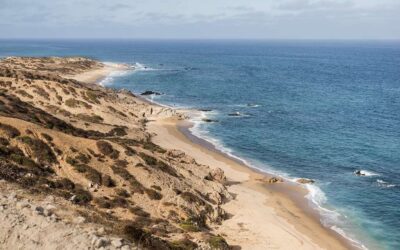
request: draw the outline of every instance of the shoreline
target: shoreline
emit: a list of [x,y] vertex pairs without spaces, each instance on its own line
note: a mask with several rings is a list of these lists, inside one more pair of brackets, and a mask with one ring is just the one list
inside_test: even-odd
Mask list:
[[[282,183],[269,184],[264,181],[275,175],[273,175],[259,171],[244,164],[220,151],[208,142],[192,134],[189,130],[190,122],[167,119],[153,121],[149,125],[149,131],[157,134],[153,139],[155,143],[164,147],[178,149],[193,156],[199,163],[207,165],[212,168],[219,167],[223,169],[229,181],[228,191],[236,194],[236,199],[227,203],[222,207],[234,215],[215,231],[225,236],[234,246],[237,242],[244,249],[265,249],[266,244],[281,249],[360,249],[352,245],[350,241],[334,231],[322,225],[318,212],[310,207],[308,200],[304,197],[308,191],[299,184],[286,181]],[[253,232],[253,239],[248,234],[242,241],[237,234],[244,231]],[[249,197],[257,204],[242,205],[247,202]],[[259,222],[266,222],[261,226]],[[260,239],[269,239],[264,242]],[[196,141],[191,140],[196,137]]]
[[[305,196],[309,191],[302,185],[286,180],[282,183],[268,184],[265,180],[276,175],[270,174],[256,169],[218,149],[210,142],[196,136],[188,129],[193,125],[189,120],[165,119],[150,120],[148,131],[154,133],[153,142],[161,146],[170,149],[179,149],[195,158],[199,163],[207,165],[212,168],[219,167],[223,169],[230,182],[227,190],[235,194],[236,198],[221,206],[230,213],[233,217],[223,222],[221,227],[211,228],[226,238],[231,245],[238,245],[244,249],[263,249],[267,246],[282,249],[362,249],[353,245],[351,240],[341,235],[332,229],[323,226],[320,221],[321,215],[309,204],[309,200]],[[99,83],[113,73],[128,69],[121,64],[107,65],[106,63],[104,68],[83,73],[74,77],[74,79],[90,83]],[[246,207],[241,206],[249,200],[244,197],[251,198],[253,203],[257,199],[256,206],[251,205]],[[141,96],[136,97],[152,105],[163,106]],[[241,234],[247,235],[243,239],[239,238]],[[168,107],[178,111],[179,109]],[[261,221],[266,223],[259,225]]]

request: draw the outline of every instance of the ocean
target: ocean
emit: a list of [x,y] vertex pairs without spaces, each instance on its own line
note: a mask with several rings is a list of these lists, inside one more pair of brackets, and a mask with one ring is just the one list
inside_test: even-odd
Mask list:
[[[104,85],[114,88],[125,88],[137,93],[150,90],[159,92],[163,95],[149,97],[156,102],[173,107],[211,110],[202,112],[202,117],[195,118],[192,133],[211,142],[221,151],[241,159],[251,166],[260,170],[279,174],[289,179],[304,177],[313,179],[317,182],[310,186],[309,201],[318,207],[325,225],[370,249],[400,249],[400,41],[310,41],[281,40],[267,41],[203,40],[0,40],[0,57],[13,56],[87,56],[106,62],[128,63],[137,67],[134,73],[112,75],[103,81]],[[355,170],[362,170],[363,176],[354,175]],[[213,119],[217,122],[203,122],[202,118]]]

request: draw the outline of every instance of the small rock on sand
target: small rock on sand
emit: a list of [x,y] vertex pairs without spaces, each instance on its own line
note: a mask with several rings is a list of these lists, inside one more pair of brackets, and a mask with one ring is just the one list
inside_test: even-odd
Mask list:
[[268,183],[278,183],[283,182],[283,179],[275,177],[271,177],[268,181]]
[[222,183],[226,182],[226,177],[223,170],[219,168],[215,168],[217,169],[214,169],[204,178],[211,181],[216,181],[220,183]]

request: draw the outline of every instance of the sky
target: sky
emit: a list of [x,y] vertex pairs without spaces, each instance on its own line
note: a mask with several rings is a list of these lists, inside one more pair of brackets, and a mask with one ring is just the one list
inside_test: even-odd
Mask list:
[[0,0],[0,38],[148,38],[171,39],[400,39],[400,0],[106,0]]

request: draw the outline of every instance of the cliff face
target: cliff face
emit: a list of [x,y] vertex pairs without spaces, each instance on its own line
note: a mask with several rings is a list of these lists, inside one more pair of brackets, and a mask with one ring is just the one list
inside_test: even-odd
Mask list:
[[[208,229],[210,225],[221,222],[227,216],[220,205],[232,198],[223,184],[223,173],[211,171],[209,167],[197,163],[194,159],[180,151],[164,149],[153,143],[150,135],[146,130],[146,121],[166,117],[181,118],[173,110],[148,104],[127,91],[117,91],[77,81],[64,77],[103,67],[101,63],[86,58],[22,58],[12,57],[0,61],[0,178],[9,189],[17,189],[28,199],[39,200],[51,196],[53,205],[69,212],[71,218],[82,217],[85,223],[80,223],[80,227],[94,225],[104,228],[101,235],[112,235],[147,248],[166,249],[229,248],[222,237],[213,235]],[[104,243],[104,247],[116,247]],[[60,213],[58,221],[64,220]]]

